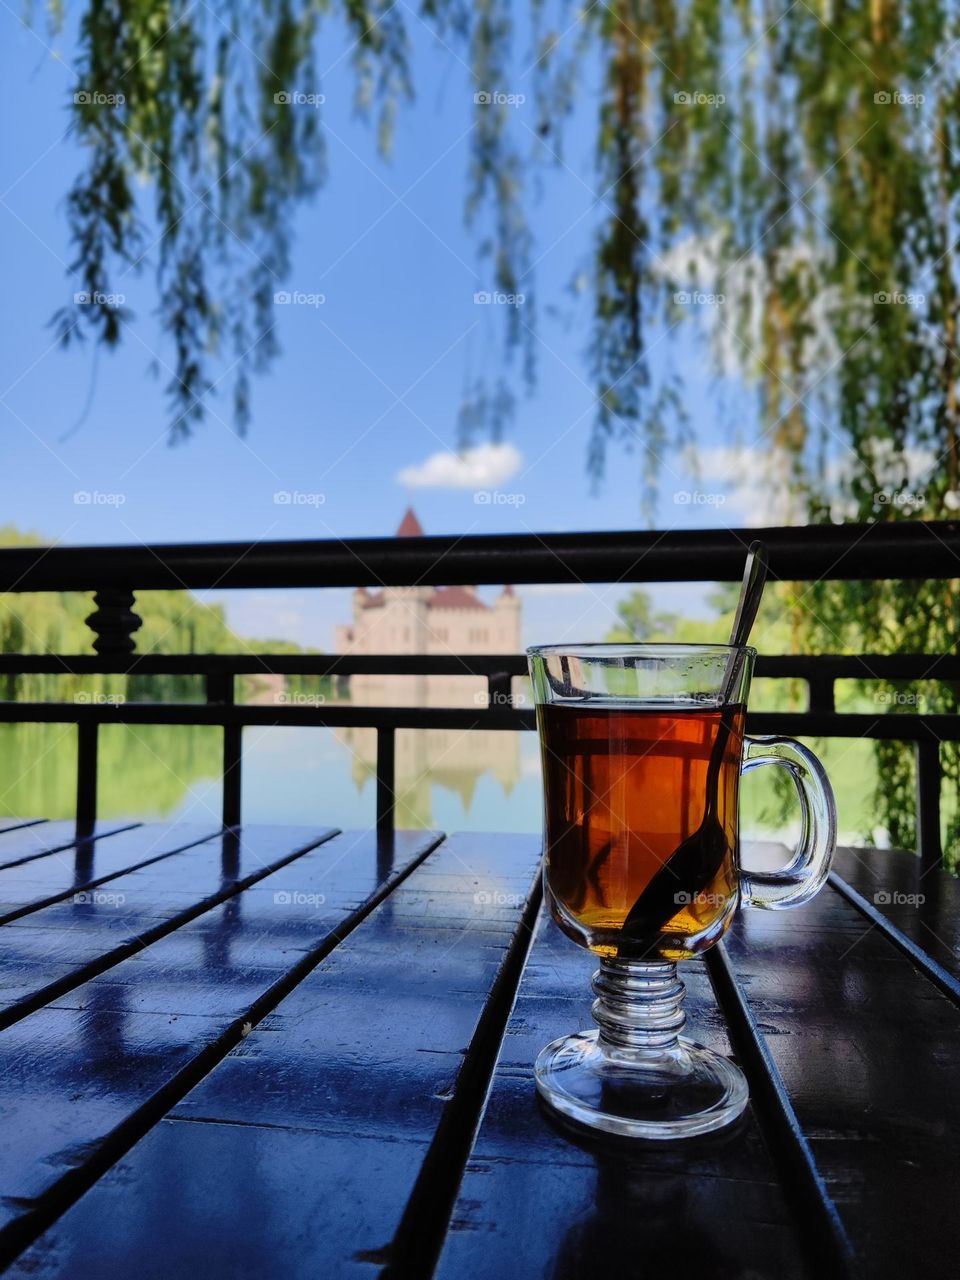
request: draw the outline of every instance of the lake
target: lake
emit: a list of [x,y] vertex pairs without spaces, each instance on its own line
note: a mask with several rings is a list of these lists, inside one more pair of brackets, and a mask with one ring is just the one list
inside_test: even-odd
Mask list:
[[[539,831],[541,826],[541,793],[538,749],[535,734],[408,730],[397,733],[398,826],[459,830]],[[375,820],[375,733],[371,730],[252,727],[244,731],[243,812],[245,822],[369,827]],[[220,811],[220,730],[204,726],[116,726],[101,729],[99,815],[218,823]],[[69,818],[74,814],[76,754],[75,729],[68,725],[0,725],[0,816]],[[817,744],[837,789],[842,839],[855,843],[869,830],[875,772],[871,743],[835,741]],[[795,837],[795,802],[769,769],[746,777],[742,789],[742,827],[745,834],[767,839]],[[871,837],[882,844],[882,832]]]

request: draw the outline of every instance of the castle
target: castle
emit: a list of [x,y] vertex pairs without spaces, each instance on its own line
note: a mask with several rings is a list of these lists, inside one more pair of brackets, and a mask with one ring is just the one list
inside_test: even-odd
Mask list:
[[[506,585],[492,605],[482,601],[472,586],[385,588],[374,593],[360,587],[353,595],[353,623],[336,628],[336,653],[454,656],[474,654],[521,653],[521,602],[512,586]],[[439,706],[476,706],[476,693],[484,694],[487,682],[481,677],[461,676],[353,676],[350,683],[351,701],[360,705]],[[397,537],[423,537],[423,530],[413,510],[408,509],[397,531]]]
[[[508,584],[490,605],[480,598],[474,586],[386,588],[373,592],[361,587],[353,593],[353,622],[335,628],[336,653],[456,656],[490,653],[520,653],[522,601]],[[508,794],[520,777],[520,745],[517,733],[483,730],[400,730],[396,740],[397,826],[432,826],[430,784],[438,784],[459,793],[465,810],[469,810],[479,776],[489,771]],[[359,706],[485,707],[487,680],[471,675],[404,676],[387,674],[349,676],[349,701]],[[353,754],[353,776],[359,786],[376,772],[376,729],[351,727],[336,734]],[[413,510],[408,509],[397,531],[397,537],[423,537],[423,530]]]

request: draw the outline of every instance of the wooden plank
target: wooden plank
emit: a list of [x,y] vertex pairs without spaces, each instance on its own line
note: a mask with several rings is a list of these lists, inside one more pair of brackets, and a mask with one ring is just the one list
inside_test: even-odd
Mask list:
[[310,847],[335,835],[335,829],[284,828],[280,842],[274,828],[246,827],[241,847],[234,832],[222,833],[183,847],[183,827],[170,828],[162,847],[182,850],[163,853],[129,872],[119,874],[97,889],[85,889],[5,926],[0,951],[0,1028],[4,1027],[157,941],[160,937],[259,880]]
[[120,874],[168,856],[172,853],[210,838],[217,832],[209,826],[184,823],[141,825],[110,834],[109,838],[93,837],[61,850],[5,867],[0,874],[0,924],[7,924],[54,902],[107,885]]
[[[215,1258],[219,1273],[236,1277],[369,1276],[390,1260],[397,1275],[427,1275],[403,1223],[411,1194],[425,1232],[434,1230],[431,1215],[451,1198],[476,1114],[500,1034],[485,1011],[507,1013],[515,967],[530,939],[522,923],[535,907],[540,839],[481,835],[452,838],[426,860],[163,1120],[14,1264],[14,1274],[102,1278],[105,1257],[113,1273],[143,1280],[189,1274]],[[241,914],[249,898],[269,891],[262,886],[240,896]]]
[[[329,840],[57,1001],[7,1028],[0,1040],[0,1259],[1,1266],[119,1157],[201,1078],[348,933],[409,869],[437,843],[435,834],[402,832],[389,847],[372,833],[345,835]],[[275,847],[290,848],[284,828],[273,830]],[[234,1206],[240,1217],[254,1216],[248,1203]],[[242,832],[238,856],[242,863],[247,835]],[[103,1275],[104,1255],[101,1248],[96,1266]],[[110,1262],[112,1274],[131,1274]]]
[[960,1001],[960,882],[937,867],[926,868],[916,854],[898,850],[841,849],[837,851],[831,882],[866,918],[886,929],[889,937],[929,973],[954,1000]]
[[[545,918],[540,924],[505,1037],[487,1104],[464,1177],[437,1273],[438,1280],[475,1276],[659,1276],[677,1272],[716,1277],[777,1276],[784,1279],[818,1274],[804,1264],[799,1234],[752,1108],[725,1133],[668,1144],[576,1137],[554,1124],[536,1100],[532,1064],[542,1046],[563,1033],[592,1027],[590,978],[597,960],[565,937]],[[730,1044],[701,961],[680,966],[687,990],[688,1035],[721,1052],[730,1053]]]
[[[77,843],[75,824],[73,820],[58,820],[29,826],[13,828],[0,833],[0,870],[28,861],[72,849]],[[140,824],[125,820],[98,822],[91,833],[93,838],[102,838],[129,830]]]
[[953,1243],[943,1224],[952,1221],[956,1188],[960,1179],[960,1106],[955,1077],[960,1054],[960,1012],[882,931],[830,888],[798,912],[744,912],[729,936],[726,949],[748,1005],[761,1028],[820,1171],[854,1247],[859,1273],[872,1277],[951,1273],[955,1264]]
[[854,1273],[855,1254],[838,1209],[821,1174],[808,1141],[762,1031],[745,998],[721,941],[704,957],[718,1000],[727,1018],[731,1041],[750,1080],[752,1102],[784,1175],[785,1188],[812,1255],[817,1260],[817,1273],[845,1279]]
[[36,826],[48,820],[41,818],[28,819],[12,817],[2,817],[0,820],[0,834],[25,827]]

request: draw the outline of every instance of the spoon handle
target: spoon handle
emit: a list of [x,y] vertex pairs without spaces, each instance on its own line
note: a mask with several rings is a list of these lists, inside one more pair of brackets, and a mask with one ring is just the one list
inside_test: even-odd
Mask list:
[[[768,571],[768,556],[766,546],[758,540],[750,544],[745,564],[740,594],[729,643],[735,649],[742,647],[748,640],[758,612]],[[723,683],[723,704],[729,703],[734,697],[741,664],[739,652],[732,652],[729,657]]]
[[767,553],[765,545],[755,540],[748,549],[740,595],[730,639],[731,650],[724,673],[720,691],[720,720],[710,754],[705,782],[705,802],[703,819],[696,832],[685,840],[662,865],[642,892],[623,922],[618,956],[637,958],[636,947],[646,945],[645,957],[656,944],[653,939],[676,913],[678,885],[689,898],[704,888],[718,871],[727,850],[726,836],[717,815],[720,772],[732,729],[743,657],[742,648],[748,639],[758,611],[767,574]]

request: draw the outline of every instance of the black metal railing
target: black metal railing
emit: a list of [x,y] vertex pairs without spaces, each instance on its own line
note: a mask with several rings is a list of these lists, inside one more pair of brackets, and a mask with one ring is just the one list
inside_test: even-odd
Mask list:
[[[0,591],[95,591],[96,610],[89,616],[97,656],[1,654],[0,674],[91,675],[196,675],[205,680],[204,702],[137,703],[128,701],[0,702],[0,722],[74,722],[78,727],[77,829],[83,836],[96,820],[98,730],[104,723],[214,725],[223,728],[223,823],[235,827],[241,820],[242,729],[249,726],[370,727],[377,731],[377,824],[386,830],[394,823],[394,736],[399,729],[533,729],[533,711],[513,701],[511,681],[527,671],[522,655],[445,656],[136,654],[135,591],[158,589],[443,585],[499,583],[738,581],[747,543],[760,536],[769,547],[771,575],[789,581],[838,580],[949,579],[960,576],[960,523],[941,522],[789,528],[570,535],[530,535],[92,548],[16,548],[0,550]],[[911,741],[916,749],[918,841],[925,862],[940,859],[941,742],[960,740],[960,715],[913,712],[854,714],[836,712],[834,691],[836,680],[960,681],[960,656],[949,654],[869,655],[760,656],[756,675],[806,682],[809,703],[803,712],[750,712],[747,727],[753,733]],[[372,707],[313,701],[310,705],[253,705],[236,702],[236,677],[267,674],[299,676],[404,675],[481,676],[487,680],[486,704],[472,708]]]

